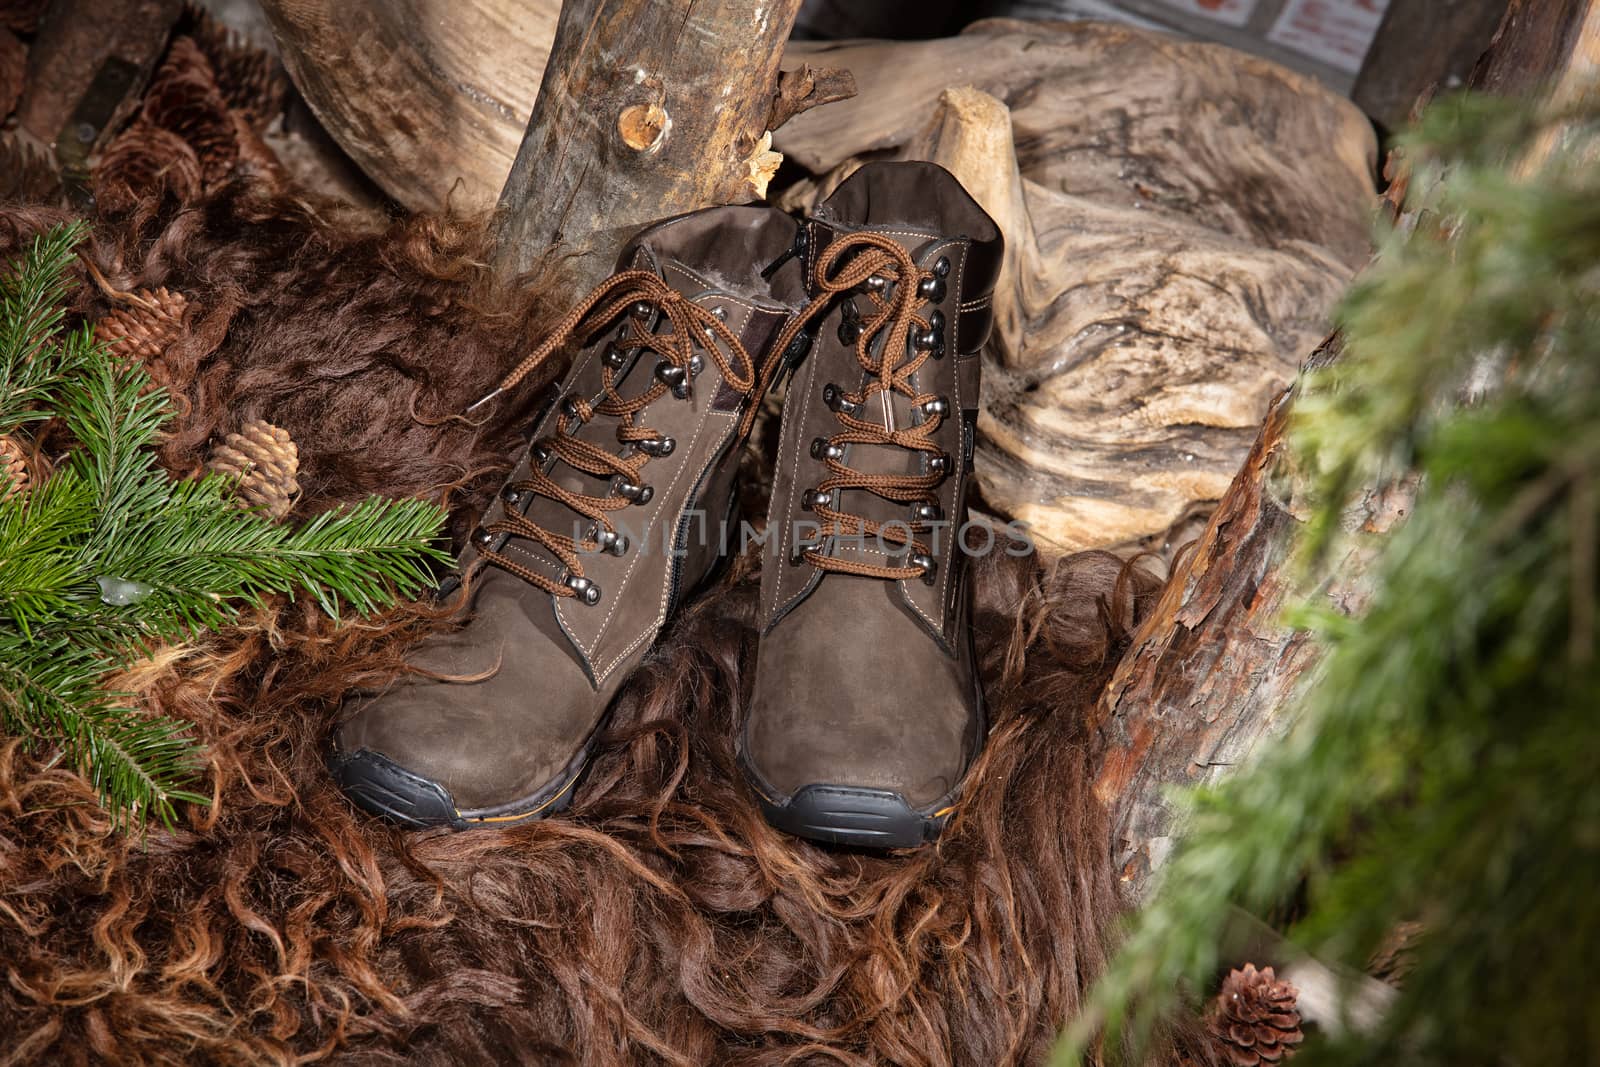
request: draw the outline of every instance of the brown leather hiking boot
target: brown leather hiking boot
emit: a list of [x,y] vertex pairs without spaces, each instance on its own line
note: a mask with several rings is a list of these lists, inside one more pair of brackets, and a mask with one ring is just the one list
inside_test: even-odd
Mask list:
[[987,731],[972,653],[967,558],[958,548],[979,396],[979,350],[991,328],[990,298],[1001,263],[1002,238],[992,221],[949,173],[931,163],[880,163],[864,165],[832,194],[803,228],[806,281],[815,301],[829,299],[811,353],[798,368],[784,404],[762,579],[759,654],[753,697],[739,745],[740,761],[771,823],[786,832],[827,842],[880,848],[916,846],[936,836],[953,810],[963,776]]
[[[710,574],[726,541],[738,452],[760,400],[802,323],[794,309],[806,299],[799,262],[787,258],[798,231],[794,219],[765,207],[723,207],[686,215],[645,228],[622,253],[618,273],[595,289],[490,397],[511,386],[571,335],[587,339],[551,408],[534,424],[533,441],[460,559],[464,626],[423,641],[408,658],[415,670],[379,693],[353,698],[354,714],[337,730],[331,768],[347,795],[365,809],[414,827],[503,825],[564,810],[614,698],[685,595]],[[756,273],[773,262],[770,279]]]

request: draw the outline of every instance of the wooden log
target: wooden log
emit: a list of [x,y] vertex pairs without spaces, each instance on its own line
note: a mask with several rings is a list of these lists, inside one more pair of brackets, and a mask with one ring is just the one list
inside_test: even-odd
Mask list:
[[1600,54],[1600,6],[1593,0],[1512,0],[1490,46],[1475,68],[1471,81],[1476,88],[1507,95],[1543,91],[1561,93],[1585,86],[1592,87]]
[[[1164,794],[1166,786],[1216,780],[1246,761],[1261,740],[1281,734],[1290,724],[1296,690],[1310,679],[1320,651],[1305,633],[1284,625],[1279,614],[1297,590],[1288,565],[1304,518],[1308,485],[1285,438],[1293,392],[1287,389],[1275,400],[1246,460],[1193,549],[1184,556],[1157,605],[1107,687],[1099,706],[1106,745],[1094,788],[1112,812],[1114,860],[1124,881],[1136,895],[1165,857],[1181,828]],[[1381,538],[1410,512],[1411,489],[1404,486],[1368,493],[1346,510],[1344,530],[1329,558],[1327,596],[1345,612],[1359,613],[1374,588],[1369,566],[1381,548]],[[1334,337],[1319,347],[1306,366],[1322,366],[1337,358],[1341,343]]]
[[[541,84],[561,8],[558,0],[320,0],[261,0],[287,69],[324,129],[373,181],[402,206],[415,210],[487,211],[493,208],[519,149]],[[851,93],[840,72],[814,66],[780,82],[765,129],[777,129],[786,115]]]
[[401,205],[414,210],[485,210],[492,206],[519,145],[525,121],[537,93],[555,29],[560,0],[460,0],[445,5],[430,0],[261,0],[288,73],[320,122],[363,171]]
[[[1111,811],[1113,852],[1125,882],[1137,896],[1184,829],[1162,795],[1169,786],[1211,780],[1247,761],[1258,743],[1291,727],[1296,689],[1314,679],[1321,651],[1302,634],[1284,625],[1278,614],[1292,590],[1288,565],[1301,535],[1307,485],[1284,434],[1293,399],[1286,391],[1274,404],[1254,446],[1193,551],[1187,555],[1105,691],[1098,709],[1106,742],[1095,790]],[[1521,91],[1542,83],[1564,93],[1591,80],[1600,48],[1600,0],[1546,4],[1533,0],[1514,0],[1492,48],[1473,73],[1475,87]],[[1340,610],[1359,614],[1372,587],[1371,565],[1378,555],[1382,534],[1403,520],[1410,508],[1410,490],[1405,485],[1353,501],[1325,572],[1331,576],[1325,593]],[[1339,357],[1336,338],[1318,348],[1306,365],[1315,368]],[[1551,48],[1560,56],[1553,66],[1544,66]],[[1402,227],[1416,221],[1402,212]]]
[[561,11],[548,65],[522,144],[500,196],[499,266],[516,274],[548,258],[573,285],[583,289],[611,271],[617,249],[643,222],[714,204],[743,202],[762,197],[776,164],[767,124],[778,82],[779,62],[801,0],[724,0],[710,4],[687,0],[567,0]]

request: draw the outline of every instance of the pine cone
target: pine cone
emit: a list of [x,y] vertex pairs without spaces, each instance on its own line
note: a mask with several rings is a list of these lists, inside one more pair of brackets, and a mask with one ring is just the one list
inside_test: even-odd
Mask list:
[[44,10],[50,0],[0,0],[0,25],[14,33],[26,35],[34,33],[37,29]]
[[183,315],[188,303],[185,296],[163,287],[155,290],[140,290],[132,294],[128,304],[111,311],[95,325],[96,338],[109,345],[113,355],[121,361],[149,366],[160,358],[169,346],[183,331]]
[[37,151],[16,134],[0,134],[0,200],[34,205],[59,204],[62,196],[61,182],[49,150]]
[[0,121],[16,109],[24,90],[27,58],[27,47],[8,29],[0,27]]
[[209,61],[215,76],[215,83],[230,108],[242,113],[255,131],[263,130],[283,111],[289,83],[287,76],[276,57],[230,29],[201,7],[190,5],[184,17],[194,25],[187,33]]
[[272,521],[280,521],[287,515],[300,491],[296,478],[298,463],[297,449],[286,431],[262,420],[252,420],[240,432],[229,434],[222,445],[216,447],[208,464],[210,471],[238,475],[237,494],[245,505],[260,508]]
[[1240,1067],[1249,1067],[1280,1062],[1290,1057],[1303,1038],[1297,1006],[1298,991],[1288,982],[1276,980],[1273,968],[1267,966],[1259,971],[1250,963],[1242,969],[1233,971],[1227,976],[1208,1013],[1207,1025],[1223,1062]]
[[6,434],[0,434],[0,501],[8,500],[20,493],[26,492],[30,486],[31,482],[26,452],[21,442],[13,436]]
[[169,193],[180,203],[192,202],[201,192],[202,176],[200,164],[189,144],[176,134],[140,119],[114,140],[93,169],[93,192],[98,206],[104,212],[115,215],[129,211],[142,201]]
[[228,106],[217,86],[211,65],[194,41],[185,35],[176,38],[146,93],[142,117],[148,123],[172,132],[188,143],[199,161],[204,181],[208,185],[225,178],[238,158],[238,147]]

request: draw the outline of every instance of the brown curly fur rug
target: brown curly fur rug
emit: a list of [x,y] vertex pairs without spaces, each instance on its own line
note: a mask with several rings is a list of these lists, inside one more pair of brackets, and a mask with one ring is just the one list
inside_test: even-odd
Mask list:
[[[189,722],[208,748],[211,806],[186,808],[180,825],[133,838],[114,833],[84,780],[14,737],[0,742],[0,1063],[350,1063],[991,1064],[1038,1062],[1102,965],[1119,901],[1102,810],[1088,789],[1093,748],[1087,713],[1155,585],[1111,555],[1086,553],[1050,566],[997,554],[977,566],[977,635],[994,728],[965,805],[937,847],[890,857],[829,850],[782,836],[765,825],[733,764],[731,740],[744,708],[759,560],[749,556],[688,609],[626,691],[605,746],[566,817],[516,829],[406,835],[359,815],[333,788],[321,760],[342,692],[397,672],[406,643],[440,621],[420,605],[337,627],[309,604],[271,604],[234,628],[166,648],[115,682],[148,708]],[[258,147],[239,146],[226,173],[178,184],[159,166],[108,175],[72,311],[93,322],[164,286],[183,297],[180,323],[150,368],[176,398],[161,461],[179,478],[198,470],[215,441],[258,416],[286,428],[300,447],[302,493],[290,522],[372,492],[447,500],[457,536],[505,469],[534,396],[558,371],[552,366],[486,427],[418,416],[460,410],[526,350],[549,309],[537,283],[497,290],[486,272],[482,230],[445,219],[411,218],[371,233],[297,197]],[[0,208],[0,256],[68,215],[55,207]],[[130,128],[119,160],[155,151],[162,138]]]

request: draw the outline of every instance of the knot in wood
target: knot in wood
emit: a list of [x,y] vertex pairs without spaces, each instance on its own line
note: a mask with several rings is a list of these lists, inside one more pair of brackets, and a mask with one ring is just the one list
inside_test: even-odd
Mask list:
[[670,118],[667,113],[658,103],[630,105],[621,111],[618,118],[618,129],[623,142],[635,151],[648,152],[658,149],[665,139],[670,123]]

